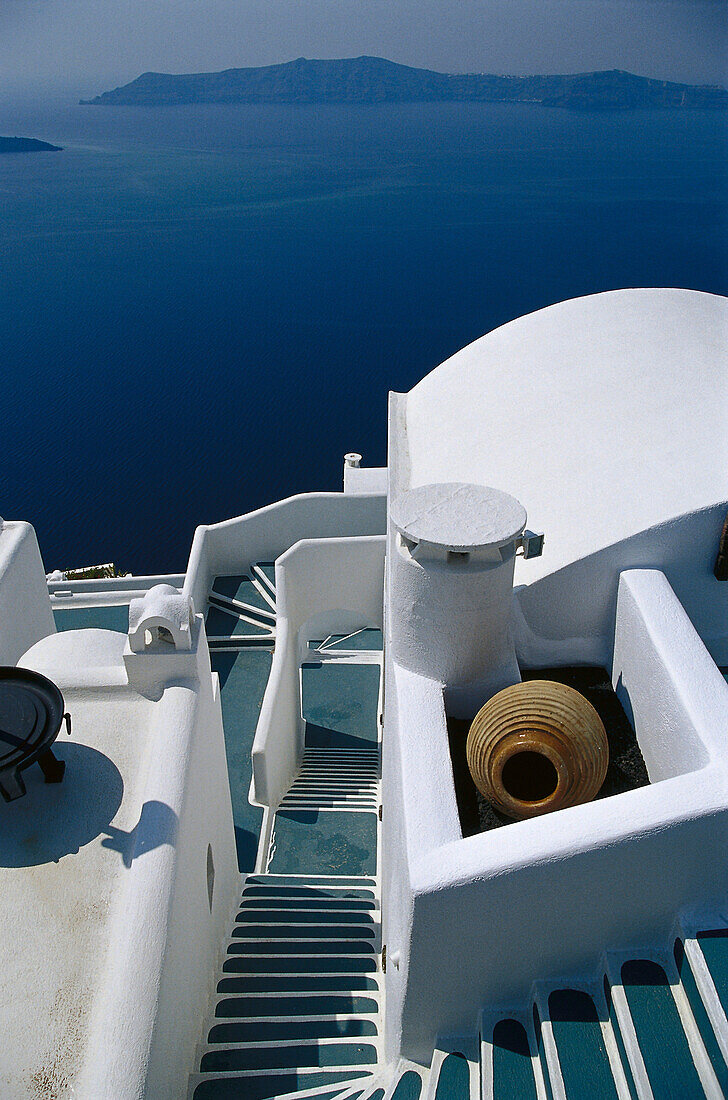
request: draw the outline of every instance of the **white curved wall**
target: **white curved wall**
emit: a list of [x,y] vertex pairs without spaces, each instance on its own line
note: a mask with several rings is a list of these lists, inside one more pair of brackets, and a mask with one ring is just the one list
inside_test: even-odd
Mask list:
[[34,529],[26,522],[0,520],[0,664],[15,665],[22,655],[39,640],[56,631],[43,565]]
[[728,298],[677,289],[618,290],[561,303],[505,325],[471,344],[434,370],[407,395],[400,474],[411,487],[433,482],[468,481],[494,486],[515,496],[528,509],[529,526],[546,534],[543,558],[517,564],[516,582],[529,582],[664,520],[728,498],[728,467],[721,455],[728,416]]
[[301,631],[312,620],[319,626],[324,622],[326,613],[332,613],[332,630],[345,614],[348,630],[382,626],[385,536],[374,536],[301,540],[276,561],[277,635],[271,671],[262,704],[252,751],[254,795],[258,804],[275,807],[286,792],[297,771],[303,751],[304,728],[301,705],[299,670],[302,653]]

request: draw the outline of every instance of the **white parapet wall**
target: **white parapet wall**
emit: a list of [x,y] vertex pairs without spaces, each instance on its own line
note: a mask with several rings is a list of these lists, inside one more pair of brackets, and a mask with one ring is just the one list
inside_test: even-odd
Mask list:
[[594,663],[609,667],[613,647],[618,577],[625,569],[656,568],[662,570],[714,658],[728,665],[728,583],[716,581],[713,572],[720,534],[728,509],[728,501],[723,499],[698,510],[667,517],[660,524],[635,534],[516,589],[513,604],[515,642],[521,665],[531,667],[577,663]]
[[205,606],[209,589],[215,576],[236,573],[259,560],[273,561],[297,542],[304,539],[383,534],[386,529],[386,494],[379,492],[350,493],[314,492],[290,497],[242,516],[216,524],[197,528],[191,550],[184,588],[185,593],[192,597],[196,611]]
[[34,528],[26,522],[0,520],[0,665],[14,665],[28,648],[41,639],[56,631],[42,560]]
[[473,1030],[482,1006],[507,1008],[524,1004],[535,981],[593,976],[605,951],[664,945],[675,920],[701,900],[703,910],[725,904],[724,850],[728,839],[728,687],[663,574],[655,569],[628,572],[620,578],[613,674],[618,693],[634,722],[652,784],[615,796],[463,839],[458,822],[449,755],[442,686],[389,662],[385,713],[384,924],[388,955],[397,964],[387,968],[387,1055],[427,1058],[437,1035]]
[[[73,918],[77,959],[57,951],[61,932],[48,937],[48,923],[33,912],[33,925],[39,928],[38,945],[26,944],[29,966],[42,973],[53,997],[63,981],[82,992],[83,1011],[74,1021],[52,1013],[52,1032],[44,1028],[43,1043],[55,1049],[54,1074],[70,1083],[78,1100],[175,1100],[185,1095],[203,1020],[208,1012],[223,948],[240,889],[217,676],[212,675],[202,616],[193,618],[189,648],[166,640],[163,592],[149,595],[137,618],[149,626],[148,645],[134,653],[124,635],[106,630],[74,630],[43,639],[24,656],[23,664],[51,677],[61,688],[73,719],[72,756],[59,795],[94,781],[72,765],[76,759],[100,760],[118,776],[120,808],[98,835],[85,837],[81,849],[33,869],[41,897],[65,871],[68,893],[81,899],[74,907],[63,897],[45,901]],[[88,800],[109,798],[102,783]],[[14,994],[17,1002],[27,997],[25,987]],[[12,901],[5,890],[4,907]]]
[[298,769],[303,749],[303,721],[301,707],[299,667],[306,643],[314,630],[322,636],[343,624],[351,631],[367,627],[382,628],[385,535],[301,540],[276,560],[277,636],[271,671],[262,705],[252,752],[254,797],[260,805],[275,807],[286,792]]

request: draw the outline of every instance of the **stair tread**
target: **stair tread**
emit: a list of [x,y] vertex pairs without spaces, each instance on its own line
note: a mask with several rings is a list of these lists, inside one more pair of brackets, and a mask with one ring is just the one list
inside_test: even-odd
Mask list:
[[640,1049],[655,1100],[671,1100],[675,1097],[703,1096],[703,1089],[688,1044],[664,969],[652,960],[635,958],[624,963],[621,968],[621,980],[638,1039]]
[[590,1100],[595,1095],[606,1100],[619,1100],[595,1004],[590,995],[581,990],[566,988],[552,991],[548,998],[549,1018],[557,1050],[564,1084],[569,1100]]
[[200,1065],[200,1072],[226,1070],[302,1069],[309,1068],[342,1067],[346,1068],[376,1064],[377,1050],[371,1043],[345,1041],[326,1045],[314,1043],[307,1044],[240,1047],[222,1047],[207,1051],[203,1054]]

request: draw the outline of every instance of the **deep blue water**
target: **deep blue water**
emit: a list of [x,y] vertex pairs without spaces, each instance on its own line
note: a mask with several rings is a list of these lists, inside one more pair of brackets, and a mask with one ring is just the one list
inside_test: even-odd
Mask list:
[[458,348],[506,320],[565,298],[628,285],[672,285],[728,293],[728,117],[715,113],[578,114],[538,107],[451,104],[361,107],[214,106],[152,109],[71,107],[43,112],[0,104],[0,134],[22,133],[66,146],[63,153],[0,157],[0,317],[3,423],[0,474],[0,515],[34,522],[48,570],[110,560],[136,572],[183,570],[194,528],[303,490],[340,488],[343,452],[361,450],[368,465],[385,462],[387,390],[405,390]]

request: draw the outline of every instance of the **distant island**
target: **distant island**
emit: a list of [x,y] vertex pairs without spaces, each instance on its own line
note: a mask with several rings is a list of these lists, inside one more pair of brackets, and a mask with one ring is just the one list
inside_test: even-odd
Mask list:
[[626,110],[642,108],[728,108],[728,90],[719,86],[681,84],[642,77],[618,70],[567,75],[505,76],[482,74],[447,74],[398,64],[381,58],[364,57],[333,60],[311,60],[302,58],[286,63],[262,67],[229,69],[221,72],[177,75],[148,72],[126,85],[80,103],[107,106],[150,106],[213,103],[346,103],[445,102],[528,103],[579,110]]
[[61,147],[56,146],[36,139],[20,137],[0,137],[0,154],[5,153],[19,153],[43,151],[61,151]]

